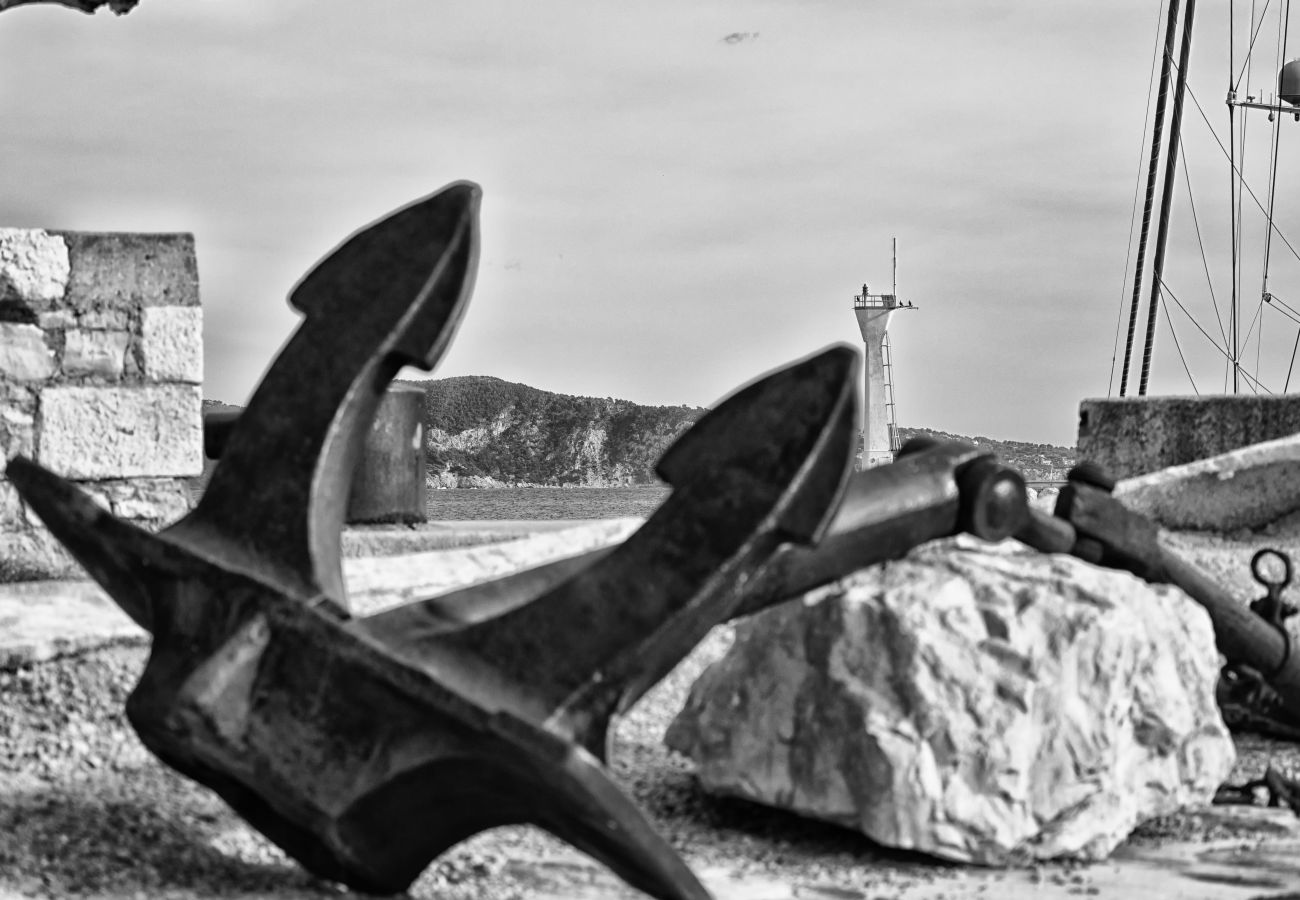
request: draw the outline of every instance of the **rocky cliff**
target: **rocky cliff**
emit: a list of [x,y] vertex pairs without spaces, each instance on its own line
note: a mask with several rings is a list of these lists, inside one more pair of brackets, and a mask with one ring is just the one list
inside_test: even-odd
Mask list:
[[[416,382],[425,392],[425,441],[429,486],[442,488],[522,485],[603,487],[655,483],[654,464],[671,442],[706,411],[701,407],[644,406],[623,400],[558,394],[488,376],[466,376]],[[899,428],[902,440],[920,435],[968,441],[995,453],[1004,461],[1020,469],[1029,481],[1060,481],[1075,458],[1073,449],[1042,444],[967,437],[924,428]],[[216,401],[204,400],[204,412],[239,409]],[[208,460],[204,474],[214,465]]]
[[669,444],[704,412],[703,408],[642,406],[628,401],[557,394],[487,376],[466,376],[422,382],[425,392],[426,451],[432,487],[483,487],[518,484],[603,487],[655,482],[654,464]]

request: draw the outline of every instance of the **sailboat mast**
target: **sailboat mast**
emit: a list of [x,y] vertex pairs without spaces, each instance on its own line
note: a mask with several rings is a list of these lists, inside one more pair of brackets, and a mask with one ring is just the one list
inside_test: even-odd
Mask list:
[[1235,70],[1235,0],[1230,0],[1229,9],[1228,48],[1229,54],[1227,97],[1227,110],[1229,118],[1229,209],[1231,252],[1231,273],[1229,329],[1230,334],[1229,361],[1232,371],[1232,391],[1235,396],[1239,391],[1239,372],[1237,364],[1239,316],[1238,307],[1239,211],[1238,194],[1238,183],[1244,176],[1238,170],[1236,160],[1236,134],[1235,127],[1237,112],[1233,105],[1235,98],[1234,74]]
[[1125,350],[1119,393],[1120,398],[1126,396],[1137,319],[1139,312],[1142,278],[1156,186],[1170,73],[1174,48],[1174,42],[1179,10],[1179,0],[1170,0],[1152,137],[1151,150],[1148,168],[1143,216],[1139,240]]
[[1190,54],[1192,30],[1197,0],[1187,0],[1183,24],[1183,30],[1166,162],[1156,249],[1148,307],[1148,317],[1142,367],[1139,385],[1139,396],[1146,394],[1159,305],[1170,212],[1180,138],[1181,123]]

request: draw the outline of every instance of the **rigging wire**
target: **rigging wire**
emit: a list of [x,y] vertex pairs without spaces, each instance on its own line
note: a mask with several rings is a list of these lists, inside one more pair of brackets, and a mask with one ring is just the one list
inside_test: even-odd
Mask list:
[[[1188,94],[1202,117],[1224,156],[1232,162],[1233,158],[1224,147],[1213,127],[1206,116],[1195,95],[1189,87]],[[1267,212],[1263,204],[1244,179],[1244,175],[1239,167],[1233,162],[1234,169],[1242,178],[1242,186],[1262,213]],[[1295,258],[1300,262],[1300,254],[1277,225],[1273,222],[1271,229],[1284,244]]]
[[1143,118],[1143,130],[1139,146],[1138,163],[1138,173],[1135,182],[1125,265],[1123,274],[1113,347],[1111,368],[1108,380],[1108,400],[1114,389],[1114,379],[1116,359],[1118,354],[1118,339],[1123,319],[1124,302],[1133,250],[1133,238],[1137,217],[1137,204],[1141,189],[1141,162],[1147,138],[1152,96],[1154,88],[1157,56],[1159,46],[1161,13],[1163,9],[1163,2],[1157,8],[1155,36],[1153,42],[1152,61],[1149,73],[1148,90]]
[[1168,287],[1167,283],[1162,278],[1161,282],[1162,295],[1167,294],[1189,319],[1192,323],[1219,353],[1226,356],[1226,351],[1200,324],[1187,310],[1180,300],[1177,297]]
[[[1280,313],[1300,325],[1300,311],[1296,310],[1279,297],[1271,294],[1268,298],[1269,305]],[[1297,352],[1300,348],[1300,329],[1298,329],[1288,370],[1286,381],[1283,392],[1287,392],[1296,360]]]
[[[1236,374],[1239,370],[1238,364],[1246,341],[1242,339],[1240,323],[1244,269],[1241,264],[1244,220],[1241,207],[1242,203],[1241,191],[1245,184],[1244,168],[1250,120],[1241,108],[1241,129],[1236,159],[1240,159],[1235,226],[1237,237],[1236,243],[1238,256],[1235,268],[1233,317],[1234,327],[1233,357],[1234,361],[1234,394],[1236,390]],[[1253,68],[1253,49],[1268,8],[1268,0],[1257,19],[1255,13],[1256,7],[1255,0],[1252,0],[1250,16],[1251,37],[1241,72],[1238,77],[1238,86],[1244,74],[1249,91],[1249,81]]]
[[1242,342],[1243,346],[1247,345],[1254,332],[1255,326],[1259,321],[1262,308],[1262,301],[1259,305]]
[[1213,285],[1213,281],[1208,266],[1208,258],[1204,247],[1193,195],[1188,163],[1186,159],[1185,144],[1179,148],[1185,182],[1187,188],[1189,204],[1208,287],[1216,316],[1216,320],[1225,346],[1230,342],[1225,331]]
[[[1268,293],[1268,278],[1271,249],[1275,202],[1281,127],[1281,116],[1271,111],[1269,117],[1272,127],[1270,165],[1270,181],[1268,195],[1267,227],[1265,231],[1265,242],[1262,266],[1259,306],[1261,310]],[[1284,60],[1284,54],[1289,27],[1289,12],[1290,0],[1283,4],[1279,3],[1279,28],[1275,66],[1275,71],[1280,71]],[[1259,372],[1263,330],[1262,326],[1256,339],[1256,372]]]
[[1250,42],[1247,49],[1246,58],[1242,70],[1238,75],[1237,79],[1233,86],[1235,90],[1241,83],[1242,76],[1250,66],[1252,52],[1269,5],[1272,0],[1266,0],[1263,10],[1260,11],[1258,22],[1256,22],[1255,15],[1255,4],[1252,0],[1251,17],[1252,24],[1254,28]]
[[[1280,127],[1281,115],[1270,113],[1273,129],[1270,163],[1270,182],[1268,194],[1268,207],[1266,219],[1269,226],[1266,230],[1261,286],[1261,299],[1267,295],[1268,274],[1271,252],[1272,227],[1274,219],[1274,210],[1281,128]],[[1286,16],[1280,23],[1277,56],[1277,69],[1281,71],[1289,27],[1289,0],[1284,6],[1280,4],[1279,13]]]
[[[1161,278],[1162,295],[1172,300],[1189,320],[1214,348],[1218,352],[1228,359],[1227,351],[1217,343],[1214,339],[1196,320],[1172,291],[1168,287],[1166,282]],[[1273,392],[1265,386],[1256,378],[1252,376],[1243,369],[1240,374],[1249,381],[1254,383],[1259,389],[1271,394]]]
[[1161,308],[1165,315],[1169,330],[1178,354],[1193,390],[1195,395],[1199,397],[1200,393],[1195,383],[1184,355],[1170,316],[1167,304],[1161,296]]
[[1293,346],[1293,350],[1288,368],[1287,376],[1284,386],[1283,393],[1287,393],[1289,389],[1289,385],[1296,358],[1297,350],[1300,350],[1300,328],[1298,328],[1295,342]]
[[1280,307],[1279,311],[1285,310],[1295,317],[1295,321],[1300,322],[1300,311],[1286,303],[1281,297],[1276,294],[1269,294],[1269,300],[1270,306]]

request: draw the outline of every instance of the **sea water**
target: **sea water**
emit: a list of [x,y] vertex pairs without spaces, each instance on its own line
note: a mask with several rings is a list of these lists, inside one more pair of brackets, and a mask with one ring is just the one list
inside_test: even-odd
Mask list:
[[429,521],[450,520],[503,519],[539,520],[546,519],[592,519],[650,515],[669,494],[668,486],[660,484],[604,488],[539,488],[533,487],[429,490],[426,494]]

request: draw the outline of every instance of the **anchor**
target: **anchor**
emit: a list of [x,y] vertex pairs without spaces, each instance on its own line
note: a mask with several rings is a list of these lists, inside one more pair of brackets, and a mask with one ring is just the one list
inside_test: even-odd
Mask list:
[[600,860],[631,884],[658,898],[705,898],[708,892],[604,770],[611,725],[720,621],[748,614],[934,538],[964,531],[995,541],[1019,529],[1027,516],[1023,480],[985,452],[960,443],[915,442],[892,464],[849,476],[857,424],[854,350],[836,346],[747,385],[701,419],[662,457],[656,470],[674,489],[665,504],[624,544],[364,618],[348,614],[338,547],[351,472],[380,396],[403,364],[432,369],[448,345],[469,299],[477,253],[478,187],[460,182],[394,213],[350,237],[299,282],[289,300],[305,317],[232,429],[208,490],[192,513],[155,536],[114,518],[73,485],[19,456],[7,474],[35,511],[132,618],[154,636],[149,661],[127,704],[128,718],[146,746],[167,764],[217,792],[244,818],[316,875],[369,892],[400,892],[443,851],[484,829],[510,823],[535,823]]
[[270,368],[232,434],[206,493],[191,514],[155,535],[112,517],[75,485],[18,456],[6,472],[24,498],[85,568],[153,638],[148,662],[125,711],[144,744],[166,764],[217,792],[234,810],[314,874],[367,892],[402,891],[443,851],[483,829],[516,822],[537,824],[600,860],[634,886],[659,898],[706,898],[704,887],[601,766],[611,720],[629,708],[716,624],[741,610],[747,585],[785,544],[812,544],[823,535],[847,484],[856,422],[854,351],[837,346],[752,383],[709,412],[666,452],[657,471],[674,489],[662,507],[625,544],[544,592],[466,625],[392,635],[376,622],[347,615],[339,545],[350,474],[367,424],[385,387],[404,364],[432,368],[448,344],[468,301],[477,254],[478,187],[458,182],[350,236],[297,284],[289,300],[305,319]]

